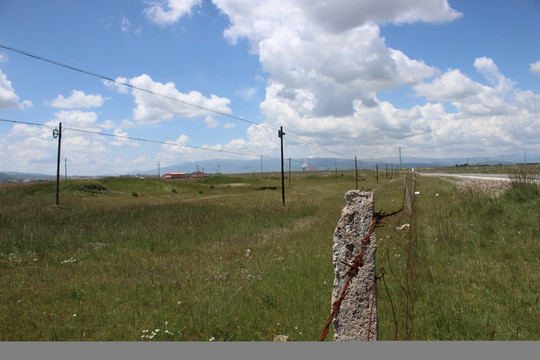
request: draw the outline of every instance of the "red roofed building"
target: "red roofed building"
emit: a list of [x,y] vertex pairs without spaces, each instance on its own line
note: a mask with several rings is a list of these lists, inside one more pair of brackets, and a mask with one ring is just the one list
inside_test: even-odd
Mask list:
[[188,176],[184,173],[180,172],[170,172],[163,175],[163,179],[166,180],[182,178],[186,178]]

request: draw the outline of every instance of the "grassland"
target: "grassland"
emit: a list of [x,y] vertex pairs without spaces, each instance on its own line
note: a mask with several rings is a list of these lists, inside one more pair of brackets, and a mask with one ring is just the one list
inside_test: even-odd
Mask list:
[[[209,178],[168,181],[132,178],[107,178],[96,180],[69,180],[61,183],[60,206],[55,205],[55,183],[0,185],[0,340],[38,341],[270,341],[277,335],[286,333],[291,341],[317,341],[329,314],[333,278],[332,255],[332,235],[344,205],[343,194],[356,186],[354,177],[348,172],[338,174],[293,175],[290,188],[286,182],[286,207],[281,204],[281,191],[263,189],[281,186],[279,176],[214,176]],[[379,266],[383,281],[379,282],[379,338],[383,340],[404,339],[427,340],[540,340],[538,325],[540,268],[538,248],[540,211],[538,186],[515,186],[502,197],[495,199],[483,194],[458,192],[454,186],[434,178],[420,178],[417,183],[416,214],[412,219],[404,211],[377,230]],[[378,185],[372,175],[361,174],[358,188],[375,192],[376,210],[392,211],[402,206],[403,180],[381,178]],[[411,231],[396,231],[397,225],[412,223]]]

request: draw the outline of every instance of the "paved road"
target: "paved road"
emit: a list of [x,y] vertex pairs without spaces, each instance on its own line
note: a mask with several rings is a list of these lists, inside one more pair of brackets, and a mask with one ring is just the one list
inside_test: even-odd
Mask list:
[[[440,177],[440,176],[460,178],[464,178],[484,180],[512,181],[512,175],[508,174],[475,174],[471,173],[467,174],[467,173],[462,174],[436,173],[417,173],[418,175],[427,176],[436,176]],[[536,175],[528,175],[528,177],[534,177],[536,182],[540,182],[540,178]]]

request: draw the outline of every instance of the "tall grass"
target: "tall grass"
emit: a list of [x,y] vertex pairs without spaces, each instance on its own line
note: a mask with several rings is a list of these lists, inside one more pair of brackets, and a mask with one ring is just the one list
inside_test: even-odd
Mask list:
[[[63,184],[60,207],[53,205],[54,187],[44,183],[35,187],[9,187],[2,190],[0,225],[0,270],[2,274],[0,321],[5,325],[0,330],[1,340],[216,340],[272,340],[277,334],[287,334],[291,340],[312,340],[316,338],[328,312],[333,274],[331,263],[331,238],[342,204],[342,195],[335,200],[320,202],[291,191],[286,208],[281,203],[281,194],[276,191],[254,191],[248,187],[217,187],[231,181],[238,184],[243,180],[233,177],[211,182],[206,180],[165,182],[137,179],[106,179]],[[319,199],[334,197],[336,185],[319,184]],[[139,197],[129,195],[135,191]]]
[[418,246],[419,250],[417,287],[416,338],[424,340],[527,340],[540,338],[540,329],[537,321],[540,317],[538,284],[540,280],[540,249],[537,244],[540,237],[540,193],[537,185],[517,182],[501,197],[495,198],[473,191],[459,192],[452,186],[422,177],[420,183],[423,188],[423,195],[418,197],[417,212]]
[[[55,183],[0,186],[0,340],[59,341],[156,341],[269,341],[283,333],[292,341],[317,340],[329,315],[333,278],[332,235],[344,205],[343,194],[355,186],[354,178],[346,172],[336,178],[334,174],[294,174],[290,187],[286,181],[286,207],[281,204],[281,192],[268,189],[281,186],[278,176],[227,176],[171,181],[129,178],[69,181],[61,183],[60,206],[54,206]],[[539,263],[538,229],[540,216],[538,186],[516,184],[501,198],[458,191],[455,186],[430,178],[420,178],[417,183],[416,214],[413,219],[405,212],[388,219],[377,231],[379,276],[379,340],[407,339],[434,340],[537,339]],[[371,174],[360,178],[360,189],[375,191],[375,210],[393,211],[402,206],[404,185],[401,179],[375,181]],[[413,225],[409,231],[395,230],[405,222]]]

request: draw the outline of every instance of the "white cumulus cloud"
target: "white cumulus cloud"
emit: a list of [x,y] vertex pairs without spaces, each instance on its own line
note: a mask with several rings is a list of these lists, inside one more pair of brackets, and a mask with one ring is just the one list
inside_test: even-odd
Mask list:
[[94,112],[89,112],[78,110],[61,110],[55,114],[55,119],[48,122],[46,124],[55,128],[61,121],[64,128],[69,127],[80,130],[84,130],[97,132],[100,131],[100,127],[97,123],[97,114]]
[[[193,118],[199,116],[206,116],[212,112],[218,112],[224,114],[230,114],[231,110],[229,107],[230,99],[219,97],[213,94],[208,97],[203,96],[200,92],[195,91],[191,91],[187,93],[182,93],[177,90],[174,83],[170,82],[165,84],[158,82],[154,82],[148,75],[144,74],[137,77],[130,79],[129,83],[136,88],[131,91],[135,101],[136,107],[133,111],[135,121],[147,123],[155,123],[175,117],[182,117]],[[144,89],[145,91],[136,89]],[[213,111],[205,110],[209,109]]]
[[[295,138],[285,136],[286,144],[311,148],[308,153],[317,156],[335,156],[336,152],[344,154],[359,153],[367,157],[389,152],[389,144],[399,143],[413,155],[450,156],[485,152],[495,148],[498,152],[518,148],[538,134],[540,109],[539,94],[514,88],[515,83],[504,75],[496,65],[496,59],[481,57],[474,59],[474,67],[486,80],[476,81],[460,69],[441,70],[420,59],[414,59],[400,49],[388,47],[379,27],[388,24],[403,25],[418,22],[436,24],[454,21],[463,15],[452,7],[447,0],[322,0],[315,2],[308,0],[277,0],[261,1],[239,0],[211,0],[230,21],[223,35],[232,45],[246,39],[251,53],[257,56],[266,77],[266,94],[259,106],[266,124],[249,126],[245,138],[235,139],[222,146],[214,145],[216,149],[265,154],[279,149],[279,142],[274,129],[283,126],[286,133],[299,135],[305,140],[333,149],[333,154],[319,147],[307,145]],[[142,99],[133,91],[136,98],[135,121],[156,122],[176,116],[192,116],[175,110],[161,100]],[[421,104],[402,109],[389,101],[381,101],[377,94],[403,88],[411,89]],[[156,13],[163,11],[161,25],[171,24],[190,11],[177,11],[170,3],[162,3]],[[172,84],[155,83],[143,75],[137,79],[176,97],[181,95]],[[247,99],[255,96],[254,88],[238,90],[235,95]],[[540,61],[530,64],[530,72],[540,74]],[[210,128],[216,125],[207,119]]]
[[535,74],[540,75],[540,60],[533,63],[530,63],[530,72]]
[[178,21],[182,17],[186,15],[190,15],[193,8],[201,4],[202,0],[163,0],[151,2],[149,7],[144,10],[144,14],[153,22],[161,26],[165,26],[170,25]]
[[417,95],[427,97],[425,98],[430,101],[437,100],[435,101],[451,102],[460,100],[479,93],[482,89],[481,85],[473,81],[468,77],[464,75],[458,70],[449,70],[430,83],[420,83],[414,86]]
[[19,103],[19,96],[16,94],[14,89],[10,80],[8,80],[6,74],[5,75],[0,68],[0,109],[15,108],[23,109],[32,106],[32,104],[29,100],[25,100]]
[[119,93],[123,94],[127,94],[129,91],[129,86],[125,86],[128,84],[128,79],[124,77],[117,77],[114,82],[112,81],[106,80],[102,80],[102,82],[105,86],[118,92]]
[[474,66],[493,86],[485,85],[471,80],[468,76],[464,75],[458,70],[449,70],[441,76],[430,83],[421,83],[413,87],[417,95],[426,97],[427,100],[432,101],[451,102],[462,112],[479,116],[500,114],[508,110],[508,106],[506,103],[507,97],[513,89],[513,83],[501,74],[492,59],[484,57],[475,59]]
[[114,141],[110,141],[112,146],[125,147],[138,147],[139,143],[135,141],[131,141],[128,137],[128,134],[121,129],[117,127],[114,131],[114,137],[115,135]]
[[[344,1],[330,2],[288,1],[283,0],[256,2],[245,0],[213,0],[219,9],[228,16],[231,24],[223,34],[233,44],[242,39],[248,39],[252,53],[258,54],[263,70],[269,74],[270,84],[267,88],[266,104],[270,104],[269,94],[275,96],[274,102],[281,102],[283,106],[292,106],[300,112],[317,116],[345,116],[353,114],[354,102],[359,100],[368,105],[375,106],[375,93],[381,90],[392,89],[405,85],[413,85],[437,73],[437,69],[427,65],[422,61],[409,58],[401,51],[387,47],[375,20],[383,13],[384,6],[371,1]],[[446,1],[433,0],[424,3],[420,11],[417,4],[404,1],[392,1],[394,14],[379,18],[380,22],[450,21],[459,15],[448,6]],[[274,91],[277,86],[281,87],[279,92]]]
[[207,128],[210,129],[214,129],[218,127],[219,126],[219,122],[212,117],[211,116],[207,116],[204,120],[205,123]]
[[298,2],[312,21],[322,24],[330,29],[334,31],[345,31],[372,21],[378,24],[391,23],[399,24],[420,22],[439,23],[451,21],[461,16],[461,13],[451,8],[446,0],[387,0],[383,1],[361,0],[326,0],[314,2],[309,0],[300,0]]
[[89,94],[89,96],[82,91],[78,90],[73,90],[70,96],[66,98],[61,94],[57,96],[58,97],[49,103],[51,107],[67,109],[83,108],[100,107],[103,103],[103,97],[100,95]]
[[20,169],[30,169],[37,172],[52,173],[56,170],[57,139],[53,138],[51,129],[58,128],[58,122],[62,122],[63,131],[62,140],[62,157],[68,159],[70,171],[79,171],[85,173],[94,173],[110,162],[105,156],[109,151],[106,145],[106,138],[99,135],[80,132],[72,129],[91,131],[99,131],[101,127],[97,123],[97,114],[78,110],[63,110],[55,113],[55,118],[45,123],[46,127],[39,127],[22,124],[15,124],[8,135],[9,140],[0,144],[0,148],[10,153],[11,162],[16,163]]
[[176,140],[172,141],[167,141],[166,144],[162,144],[161,147],[163,151],[156,155],[156,159],[159,159],[162,163],[167,164],[173,164],[177,163],[180,159],[184,159],[190,156],[194,153],[196,154],[200,154],[200,151],[196,153],[192,147],[185,146],[191,143],[191,139],[185,134],[181,134]]

